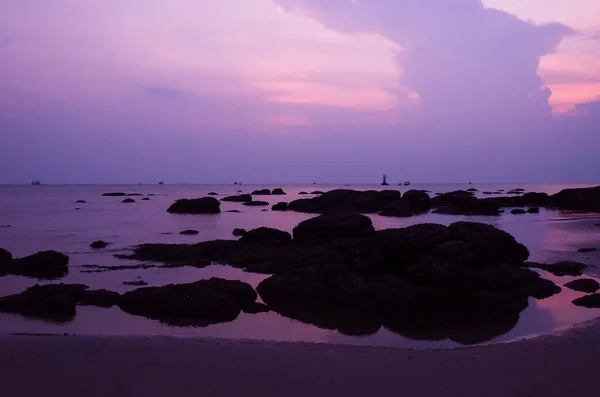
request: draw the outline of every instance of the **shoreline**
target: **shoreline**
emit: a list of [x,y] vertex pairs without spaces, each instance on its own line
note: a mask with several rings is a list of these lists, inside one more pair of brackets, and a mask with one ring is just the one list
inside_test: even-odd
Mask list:
[[600,351],[600,318],[573,327],[534,338],[514,342],[443,350],[422,350],[293,342],[277,342],[246,340],[181,338],[162,336],[117,337],[113,336],[52,336],[0,335],[0,381],[5,396],[35,396],[45,394],[67,396],[141,395],[148,396],[172,394],[179,396],[195,395],[222,396],[244,395],[257,396],[306,396],[310,395],[373,396],[401,395],[414,396],[546,396],[591,395],[600,388],[596,365]]

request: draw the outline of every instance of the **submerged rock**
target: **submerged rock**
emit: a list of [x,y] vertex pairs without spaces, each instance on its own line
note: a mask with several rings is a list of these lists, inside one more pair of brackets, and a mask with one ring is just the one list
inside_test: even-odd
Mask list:
[[240,242],[249,244],[270,242],[268,243],[284,243],[291,242],[292,238],[290,234],[286,232],[275,229],[264,227],[251,230],[242,235]]
[[298,195],[308,195],[309,193],[304,191],[302,191],[298,193],[300,194]]
[[243,205],[246,206],[253,207],[264,206],[268,206],[269,204],[268,202],[262,201],[252,201],[248,202],[244,202]]
[[113,197],[118,197],[127,196],[127,194],[123,192],[116,192],[114,193],[106,193],[102,194],[102,196]]
[[76,203],[87,203],[87,201],[83,200],[77,200]]
[[121,202],[124,203],[133,203],[137,202],[133,199],[129,198],[125,199]]
[[249,194],[241,194],[243,195],[229,196],[224,198],[220,201],[231,202],[240,202],[242,203],[247,202],[251,202],[253,197]]
[[288,203],[284,202],[279,202],[281,203],[278,203],[273,206],[272,207],[272,211],[287,211],[288,209]]
[[592,294],[581,297],[572,301],[575,305],[590,308],[600,308],[600,293],[595,293],[597,294]]
[[238,210],[227,210],[229,211],[225,211],[228,213],[242,213]]
[[182,214],[215,214],[220,213],[220,202],[216,199],[212,197],[204,197],[206,198],[192,199],[182,199],[178,200],[168,208],[167,212],[171,213]]
[[234,229],[232,234],[235,236],[242,236],[246,234],[248,232],[245,229],[237,228],[235,229]]
[[197,230],[185,230],[178,233],[181,235],[185,235],[189,236],[198,235],[199,233],[199,231]]
[[27,257],[15,259],[0,266],[0,274],[11,274],[42,279],[50,279],[64,277],[68,272],[68,267],[69,257],[61,253],[54,251],[42,251]]
[[286,193],[282,190],[284,189],[278,188],[274,189],[271,193],[273,195],[286,195]]
[[102,249],[107,247],[107,246],[111,244],[102,240],[99,240],[92,242],[90,245],[91,248],[98,249]]
[[577,250],[579,251],[578,252],[582,253],[586,253],[598,251],[597,250],[596,248],[581,248]]
[[531,268],[537,268],[542,270],[547,271],[557,276],[582,276],[582,270],[587,267],[586,265],[581,263],[569,261],[563,261],[553,264],[543,264],[532,262],[525,262],[523,266]]
[[271,195],[271,191],[268,189],[262,189],[260,190],[256,190],[251,193],[251,195]]
[[592,279],[578,279],[565,284],[565,287],[569,288],[573,290],[578,291],[589,293],[594,293],[600,289],[600,284],[596,281]]
[[320,239],[363,237],[374,236],[375,232],[371,220],[366,216],[358,214],[326,214],[302,222],[293,229],[294,240],[301,241]]
[[119,305],[122,310],[131,314],[143,316],[169,324],[178,325],[206,326],[216,323],[234,321],[244,307],[256,301],[257,295],[251,286],[242,282],[212,278],[187,284],[173,284],[161,287],[145,287],[123,294],[119,300]]

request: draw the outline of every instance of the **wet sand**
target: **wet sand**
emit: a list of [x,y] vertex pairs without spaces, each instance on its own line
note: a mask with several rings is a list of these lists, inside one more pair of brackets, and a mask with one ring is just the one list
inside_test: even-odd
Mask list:
[[450,350],[407,350],[316,344],[148,337],[28,336],[0,336],[0,386],[3,396],[167,396],[322,396],[512,396],[586,396],[599,394],[598,363],[600,359],[600,320],[597,319],[562,333],[501,345]]

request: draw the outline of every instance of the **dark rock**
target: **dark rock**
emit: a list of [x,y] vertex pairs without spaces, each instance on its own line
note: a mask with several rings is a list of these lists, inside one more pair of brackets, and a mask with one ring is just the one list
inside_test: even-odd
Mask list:
[[320,195],[324,194],[324,192],[320,191],[313,191],[309,194],[316,195]]
[[115,193],[105,193],[101,196],[115,197],[118,197],[127,196],[127,194],[122,192],[119,192]]
[[129,198],[125,199],[121,202],[124,203],[133,203],[137,202],[133,199]]
[[527,214],[527,211],[526,211],[522,209],[513,209],[512,211],[511,209],[511,214],[517,215],[526,214]]
[[131,193],[126,196],[143,196],[143,194],[137,193]]
[[247,232],[246,230],[239,228],[237,228],[233,230],[233,235],[236,236],[242,236],[246,234]]
[[595,248],[582,248],[577,250],[579,251],[577,252],[583,253],[587,253],[597,251],[597,249]]
[[185,230],[178,233],[181,235],[189,235],[187,236],[198,235],[199,233],[199,231],[195,230]]
[[286,194],[281,188],[277,188],[275,189],[270,193],[273,195],[286,195]]
[[79,284],[50,284],[48,285],[35,285],[27,289],[21,293],[0,298],[0,312],[5,312],[19,314],[28,317],[39,318],[57,322],[67,322],[72,320],[76,313],[76,305],[81,299],[81,294],[89,287]]
[[12,260],[12,255],[8,250],[1,248],[0,249],[0,275],[2,272],[2,270],[4,266],[9,264]]
[[302,191],[298,193],[300,194],[298,195],[307,195],[308,193],[309,192]]
[[410,190],[405,192],[402,197],[403,201],[408,202],[411,209],[415,212],[420,212],[429,210],[431,207],[431,199],[428,194],[422,191],[416,190]]
[[119,300],[119,305],[122,310],[128,313],[158,320],[167,324],[180,325],[206,326],[217,323],[232,321],[236,319],[243,307],[256,301],[257,294],[251,286],[242,282],[212,278],[188,284],[179,284],[160,287],[145,287],[123,294]]
[[76,203],[87,203],[87,201],[83,200],[77,200]]
[[379,212],[379,216],[390,217],[400,217],[398,218],[406,217],[410,217],[414,215],[413,210],[417,210],[417,207],[411,207],[409,200],[400,200],[394,204],[389,206],[386,210]]
[[209,191],[208,196],[216,196],[219,194],[215,192],[210,192]]
[[578,279],[565,284],[565,287],[569,288],[573,290],[583,292],[590,293],[594,293],[600,289],[600,284],[596,281],[592,279]]
[[106,248],[111,243],[100,240],[99,240],[92,242],[90,245],[91,248],[98,249]]
[[302,222],[293,229],[294,240],[299,241],[318,239],[350,238],[355,237],[364,237],[373,236],[375,232],[370,218],[366,216],[358,214],[326,214]]
[[590,308],[600,308],[600,293],[595,293],[597,294],[592,294],[584,296],[580,298],[573,300],[572,303],[578,306],[580,306]]
[[4,225],[0,226],[0,228],[9,228],[12,226],[10,225]]
[[228,213],[242,213],[238,210],[227,210],[229,211],[225,211]]
[[540,212],[540,208],[536,207],[530,207],[532,208],[528,208],[527,213],[532,214],[538,214]]
[[270,210],[266,209],[262,209],[261,211],[263,212],[267,212]]
[[545,193],[540,193],[530,192],[526,193],[519,198],[522,205],[529,206],[546,206],[551,205],[552,201],[551,197]]
[[253,303],[244,304],[246,305],[242,306],[242,310],[244,313],[255,314],[269,312],[270,310],[267,305],[261,303],[255,302],[251,302]]
[[86,306],[94,306],[108,308],[115,306],[118,302],[120,295],[119,293],[102,289],[103,290],[86,290],[82,291],[78,301],[81,305]]
[[450,225],[449,229],[453,237],[458,240],[463,241],[469,244],[472,251],[477,257],[481,261],[488,264],[499,263],[520,263],[525,261],[529,256],[529,251],[525,246],[517,242],[514,237],[506,232],[488,224],[465,222],[457,222]]
[[251,193],[251,195],[271,195],[271,191],[268,189],[262,189],[260,190],[256,190]]
[[64,277],[68,272],[68,267],[69,257],[61,253],[54,251],[42,251],[24,258],[14,259],[0,267],[0,274],[9,274],[20,275],[28,277],[34,277],[40,279],[50,279]]
[[288,203],[284,202],[281,202],[276,204],[272,207],[272,211],[287,211],[288,209]]
[[241,195],[233,196],[229,196],[222,199],[221,201],[230,202],[238,202],[242,203],[247,202],[251,202],[253,197],[249,194],[243,194]]
[[212,197],[204,197],[206,198],[192,199],[182,199],[178,200],[168,208],[167,212],[171,213],[182,214],[215,214],[220,213],[220,202],[216,199]]
[[547,271],[557,276],[582,276],[582,270],[587,267],[586,265],[581,263],[568,261],[563,261],[553,264],[543,264],[532,262],[525,262],[523,266],[531,268],[537,268],[542,270]]
[[242,243],[246,243],[249,244],[270,242],[277,243],[284,243],[291,242],[292,238],[290,234],[286,232],[275,229],[264,227],[251,230],[244,234],[239,241]]
[[474,188],[470,188],[465,191],[469,192],[478,192],[478,190]]
[[563,190],[552,197],[560,208],[565,209],[591,211],[596,212],[600,212],[600,186],[595,186],[597,187],[570,189]]
[[431,201],[432,206],[436,208],[435,213],[454,215],[473,215],[494,216],[499,214],[499,206],[497,203],[487,200],[480,200],[473,196],[472,192],[460,191],[454,191],[436,196]]
[[149,284],[143,280],[138,280],[136,281],[127,281],[123,282],[124,285],[129,286],[146,286]]
[[140,200],[144,201],[148,201],[151,199],[147,197],[145,197]]
[[261,206],[268,206],[269,204],[268,202],[262,201],[253,201],[249,202],[244,202],[243,205],[246,206],[252,207]]
[[325,214],[326,213],[359,212],[357,213],[374,213],[386,210],[391,209],[401,201],[401,196],[400,192],[395,190],[379,191],[360,191],[341,189],[336,189],[310,199],[301,199],[293,201],[288,206],[290,210],[300,212]]

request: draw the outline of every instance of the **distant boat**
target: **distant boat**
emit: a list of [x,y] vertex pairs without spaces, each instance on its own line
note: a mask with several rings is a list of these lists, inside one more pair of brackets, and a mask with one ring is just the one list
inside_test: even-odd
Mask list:
[[157,184],[162,185],[164,185],[164,183],[165,182],[161,181]]
[[405,181],[403,185],[407,186],[411,185],[411,182],[409,181]]
[[41,185],[41,184],[39,180],[35,180],[31,182],[31,185]]
[[387,186],[390,184],[387,181],[387,175],[383,175],[383,179],[381,185],[383,186]]

